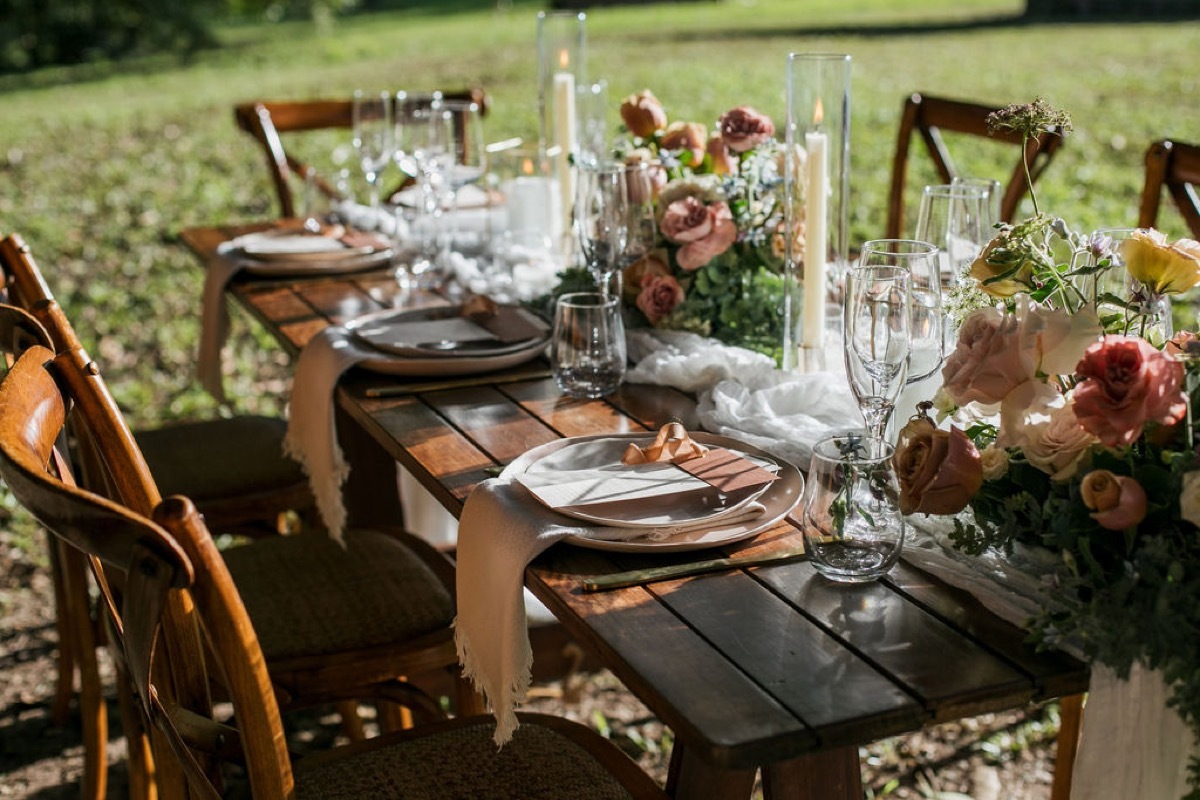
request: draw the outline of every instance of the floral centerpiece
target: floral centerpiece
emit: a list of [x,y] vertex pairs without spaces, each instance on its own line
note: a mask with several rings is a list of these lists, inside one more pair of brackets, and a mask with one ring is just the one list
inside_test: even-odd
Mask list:
[[[1106,237],[1077,235],[1062,221],[1040,212],[1034,195],[1034,216],[1013,225],[1003,225],[973,264],[951,304],[960,322],[957,345],[944,363],[942,388],[900,432],[896,457],[903,512],[954,515],[953,545],[969,554],[1031,545],[1049,549],[1059,557],[1046,585],[1048,606],[1031,626],[1034,640],[1046,645],[1072,645],[1125,679],[1135,663],[1160,672],[1170,690],[1170,704],[1194,732],[1200,732],[1200,473],[1193,409],[1200,398],[1200,340],[1185,331],[1163,342],[1155,312],[1160,296],[1183,293],[1200,282],[1200,244],[1187,239],[1171,243],[1159,231],[1140,230],[1118,245]],[[1040,101],[999,111],[988,122],[1031,136],[1052,125],[1069,130],[1069,119]],[[1107,272],[1128,270],[1128,293],[1103,292]],[[1192,760],[1190,798],[1200,798],[1200,763]],[[955,423],[941,430],[929,416],[934,409]]]
[[614,153],[628,165],[645,164],[652,178],[649,197],[633,199],[653,203],[657,244],[651,253],[622,269],[622,298],[629,325],[689,331],[777,356],[781,349],[783,325],[782,308],[784,266],[782,148],[776,140],[772,119],[747,106],[737,106],[721,116],[714,127],[690,121],[670,121],[659,100],[648,89],[625,99],[620,108],[624,134]]

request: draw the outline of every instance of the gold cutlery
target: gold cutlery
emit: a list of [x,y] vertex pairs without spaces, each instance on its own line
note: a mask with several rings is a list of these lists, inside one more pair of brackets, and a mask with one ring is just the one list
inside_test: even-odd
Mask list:
[[733,557],[720,558],[674,565],[639,569],[605,575],[581,578],[581,588],[586,592],[596,592],[718,571],[794,561],[805,557],[803,547],[777,551],[755,556]]

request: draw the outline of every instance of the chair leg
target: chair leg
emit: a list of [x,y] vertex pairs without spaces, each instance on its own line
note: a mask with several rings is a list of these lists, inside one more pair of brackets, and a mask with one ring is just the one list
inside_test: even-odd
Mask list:
[[70,704],[74,694],[75,656],[75,642],[70,620],[71,606],[67,596],[60,549],[61,544],[57,538],[50,535],[48,550],[55,599],[56,615],[55,623],[58,642],[57,682],[51,712],[53,722],[59,726],[63,726],[68,722],[70,715]]
[[343,731],[352,742],[358,742],[367,739],[361,718],[359,714],[357,701],[350,700],[336,702],[335,707],[340,717]]
[[1050,800],[1070,800],[1073,769],[1077,754],[1082,724],[1084,694],[1079,694],[1060,698],[1060,726],[1057,738],[1057,749],[1054,778],[1051,791]]
[[86,564],[83,554],[64,544],[59,553],[62,564],[64,594],[67,600],[68,616],[75,660],[79,668],[80,678],[79,704],[83,729],[85,760],[83,782],[85,799],[103,800],[106,795],[107,773],[107,712],[96,653],[95,629],[90,614]]
[[123,732],[127,743],[127,751],[128,779],[130,800],[157,800],[157,786],[155,778],[155,770],[150,739],[147,733],[140,708],[134,700],[131,686],[123,671],[118,670],[117,683],[119,705]]

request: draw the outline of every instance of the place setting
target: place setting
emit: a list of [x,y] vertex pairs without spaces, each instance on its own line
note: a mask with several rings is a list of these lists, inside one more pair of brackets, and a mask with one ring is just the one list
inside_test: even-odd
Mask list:
[[606,434],[565,438],[532,449],[510,463],[498,476],[475,487],[460,516],[456,557],[458,611],[455,637],[465,671],[483,691],[497,719],[496,743],[506,742],[515,728],[515,707],[529,681],[529,645],[521,574],[536,556],[557,542],[603,551],[661,553],[715,548],[748,539],[779,524],[795,507],[803,491],[804,480],[794,465],[728,437],[689,431],[679,422],[670,422],[654,433]]

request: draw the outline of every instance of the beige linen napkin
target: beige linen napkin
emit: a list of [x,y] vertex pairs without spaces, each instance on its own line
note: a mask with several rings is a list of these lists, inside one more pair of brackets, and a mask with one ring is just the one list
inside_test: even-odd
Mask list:
[[332,538],[342,544],[346,517],[342,494],[342,486],[349,473],[349,467],[338,444],[334,418],[333,394],[338,381],[344,372],[363,360],[380,356],[377,352],[355,345],[352,334],[339,326],[329,326],[312,338],[303,349],[297,362],[288,414],[288,428],[284,442],[284,453],[299,462],[307,475],[322,519]]
[[[457,617],[454,624],[458,656],[466,674],[483,695],[498,722],[493,739],[499,746],[508,742],[518,725],[514,706],[525,699],[531,680],[532,653],[528,636],[523,595],[523,572],[530,561],[554,543],[571,535],[611,541],[633,539],[648,534],[647,530],[586,525],[548,510],[507,475],[521,472],[532,462],[528,454],[514,461],[502,476],[482,483],[470,493],[460,517],[456,558]],[[766,508],[754,502],[741,515],[722,519],[722,527],[761,515]],[[679,532],[705,526],[703,522],[676,528]]]
[[245,261],[218,254],[205,265],[205,276],[202,299],[200,343],[197,364],[197,374],[202,387],[221,403],[225,402],[226,398],[223,387],[221,357],[221,352],[229,333],[230,319],[224,295],[227,284],[243,268]]

